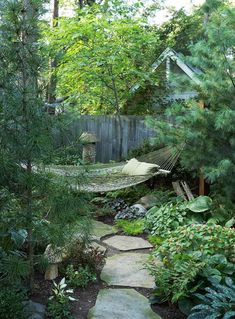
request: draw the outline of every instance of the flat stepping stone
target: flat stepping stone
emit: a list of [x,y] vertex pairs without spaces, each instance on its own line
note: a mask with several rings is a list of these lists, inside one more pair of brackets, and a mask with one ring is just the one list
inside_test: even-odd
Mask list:
[[95,307],[91,308],[88,314],[88,319],[161,319],[161,317],[152,311],[147,298],[142,295],[133,289],[104,289],[99,292],[96,302]]
[[121,236],[116,235],[105,240],[103,242],[121,251],[125,251],[141,249],[152,248],[153,246],[147,241],[139,237]]
[[148,272],[144,267],[144,265],[148,259],[148,254],[140,253],[120,253],[122,254],[115,255],[107,258],[106,263],[101,273],[101,279],[105,282],[110,285],[123,286],[133,287],[154,288],[155,284],[154,279]]
[[115,234],[117,233],[117,229],[114,227],[98,221],[93,221],[92,223],[92,227],[93,227],[91,235],[92,235],[93,239],[98,240],[99,240],[103,237],[108,235]]

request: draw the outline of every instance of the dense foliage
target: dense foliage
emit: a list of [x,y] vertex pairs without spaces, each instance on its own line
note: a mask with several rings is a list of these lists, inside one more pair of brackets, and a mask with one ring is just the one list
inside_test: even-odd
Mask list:
[[182,103],[177,103],[166,109],[165,115],[174,119],[174,125],[164,122],[152,122],[159,134],[160,142],[178,144],[185,142],[186,144],[182,156],[182,164],[187,168],[197,172],[201,171],[207,180],[215,186],[219,193],[222,193],[229,201],[234,199],[235,164],[234,160],[234,147],[235,109],[233,95],[234,97],[235,86],[234,73],[235,75],[234,52],[235,37],[234,32],[235,10],[233,6],[226,4],[226,1],[207,1],[204,7],[204,10],[207,17],[202,39],[191,46],[191,57],[189,60],[194,68],[202,70],[197,75],[200,82],[194,88],[199,94],[197,99],[204,100],[206,108],[199,108],[197,104],[192,101],[191,105],[186,105]]
[[183,200],[177,199],[175,201],[171,200],[166,204],[159,207],[155,206],[150,209],[147,213],[145,217],[145,223],[146,227],[151,233],[153,235],[164,237],[168,235],[171,231],[176,229],[180,226],[191,224],[195,222],[202,222],[208,219],[212,215],[209,213],[205,213],[211,208],[212,202],[210,198],[206,196],[200,196],[195,199],[188,202],[184,202]]
[[[201,287],[205,286],[208,280],[213,280],[221,281],[227,275],[234,277],[235,273],[234,258],[234,249],[235,235],[233,230],[218,225],[196,224],[194,225],[184,226],[178,227],[175,231],[171,232],[165,240],[155,250],[153,254],[153,259],[149,266],[150,271],[155,277],[157,289],[156,294],[161,301],[167,300],[178,301],[189,296]],[[156,266],[155,256],[160,258],[161,262]]]
[[138,82],[144,83],[145,79],[150,81],[154,75],[149,71],[149,66],[153,58],[154,48],[159,38],[147,26],[144,21],[136,18],[132,19],[124,14],[120,11],[115,14],[109,11],[103,10],[102,6],[94,6],[83,11],[79,11],[77,16],[73,18],[64,18],[60,20],[59,27],[54,30],[50,36],[52,51],[52,55],[56,53],[58,64],[57,72],[58,84],[58,94],[69,97],[79,109],[79,112],[92,114],[110,114],[129,113],[124,109],[126,101],[130,95],[130,88]]

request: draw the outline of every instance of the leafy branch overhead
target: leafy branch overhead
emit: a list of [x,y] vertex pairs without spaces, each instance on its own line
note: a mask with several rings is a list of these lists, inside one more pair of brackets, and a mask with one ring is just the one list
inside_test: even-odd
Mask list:
[[159,40],[152,30],[147,27],[146,23],[142,20],[137,18],[133,19],[120,15],[119,17],[113,18],[108,12],[104,12],[97,7],[93,7],[85,11],[79,12],[77,17],[71,18],[61,18],[58,27],[49,34],[50,42],[52,48],[51,55],[56,55],[58,60],[58,67],[57,71],[58,83],[58,94],[64,96],[70,96],[70,101],[73,101],[76,107],[83,113],[96,114],[117,113],[120,108],[122,113],[126,113],[125,106],[126,102],[130,95],[130,90],[136,82],[144,83],[146,80],[150,82],[153,81],[154,74],[150,74],[150,66],[154,59],[154,49]]

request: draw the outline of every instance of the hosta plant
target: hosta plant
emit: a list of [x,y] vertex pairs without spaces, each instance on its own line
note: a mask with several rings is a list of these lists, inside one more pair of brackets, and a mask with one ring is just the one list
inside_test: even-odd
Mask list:
[[48,313],[50,318],[57,319],[71,319],[73,318],[70,311],[70,301],[76,301],[76,299],[70,296],[73,294],[73,289],[68,289],[64,277],[59,283],[53,282],[53,290],[52,288],[53,295],[49,298],[48,309]]
[[212,284],[212,287],[205,288],[206,294],[194,294],[202,303],[192,308],[192,311],[188,318],[189,319],[206,319],[204,318],[213,319],[230,319],[235,318],[235,284],[231,278],[227,277],[225,279],[225,284],[221,284],[217,283]]
[[150,230],[151,234],[163,237],[167,236],[170,231],[174,230],[178,227],[186,224],[190,224],[194,222],[202,222],[207,219],[206,212],[211,208],[212,201],[209,197],[205,196],[200,196],[195,199],[187,203],[181,200],[177,202],[170,202],[160,207],[155,206],[148,211],[145,218],[146,228]]

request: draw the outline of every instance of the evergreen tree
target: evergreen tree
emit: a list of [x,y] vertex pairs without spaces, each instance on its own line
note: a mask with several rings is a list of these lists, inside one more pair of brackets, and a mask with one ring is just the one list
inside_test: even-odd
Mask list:
[[229,200],[234,200],[235,190],[235,103],[234,99],[235,87],[235,62],[234,58],[235,36],[235,7],[224,1],[206,1],[203,9],[206,15],[206,23],[204,27],[204,38],[191,47],[191,58],[186,60],[202,71],[199,77],[201,84],[195,88],[199,94],[198,99],[204,101],[205,108],[198,107],[198,104],[192,101],[186,105],[180,103],[172,105],[166,109],[166,117],[173,116],[175,120],[175,126],[165,122],[159,122],[151,121],[159,133],[159,140],[168,144],[178,144],[182,142],[187,142],[182,154],[182,162],[185,167],[198,173],[201,169],[207,181],[215,185],[219,193],[223,195]]
[[[43,12],[43,0],[0,0],[0,123],[0,138],[1,156],[0,160],[1,206],[0,225],[2,231],[10,233],[19,229],[25,229],[26,233],[27,261],[29,268],[30,287],[33,288],[35,263],[38,262],[35,250],[35,245],[52,243],[63,246],[63,241],[71,224],[76,226],[76,222],[84,222],[85,226],[89,224],[84,204],[85,198],[65,185],[60,185],[47,174],[39,169],[39,163],[48,153],[51,149],[51,121],[45,110],[42,98],[42,90],[40,84],[40,75],[43,65],[43,60],[41,54],[39,20]],[[4,256],[12,254],[0,240],[0,249],[4,249],[8,252]],[[12,276],[11,272],[5,271],[6,275]],[[37,164],[37,170],[35,173],[34,164]],[[0,254],[0,266],[3,263]],[[22,259],[23,254],[17,255]],[[4,272],[1,266],[0,273]],[[87,230],[86,226],[83,231]]]

